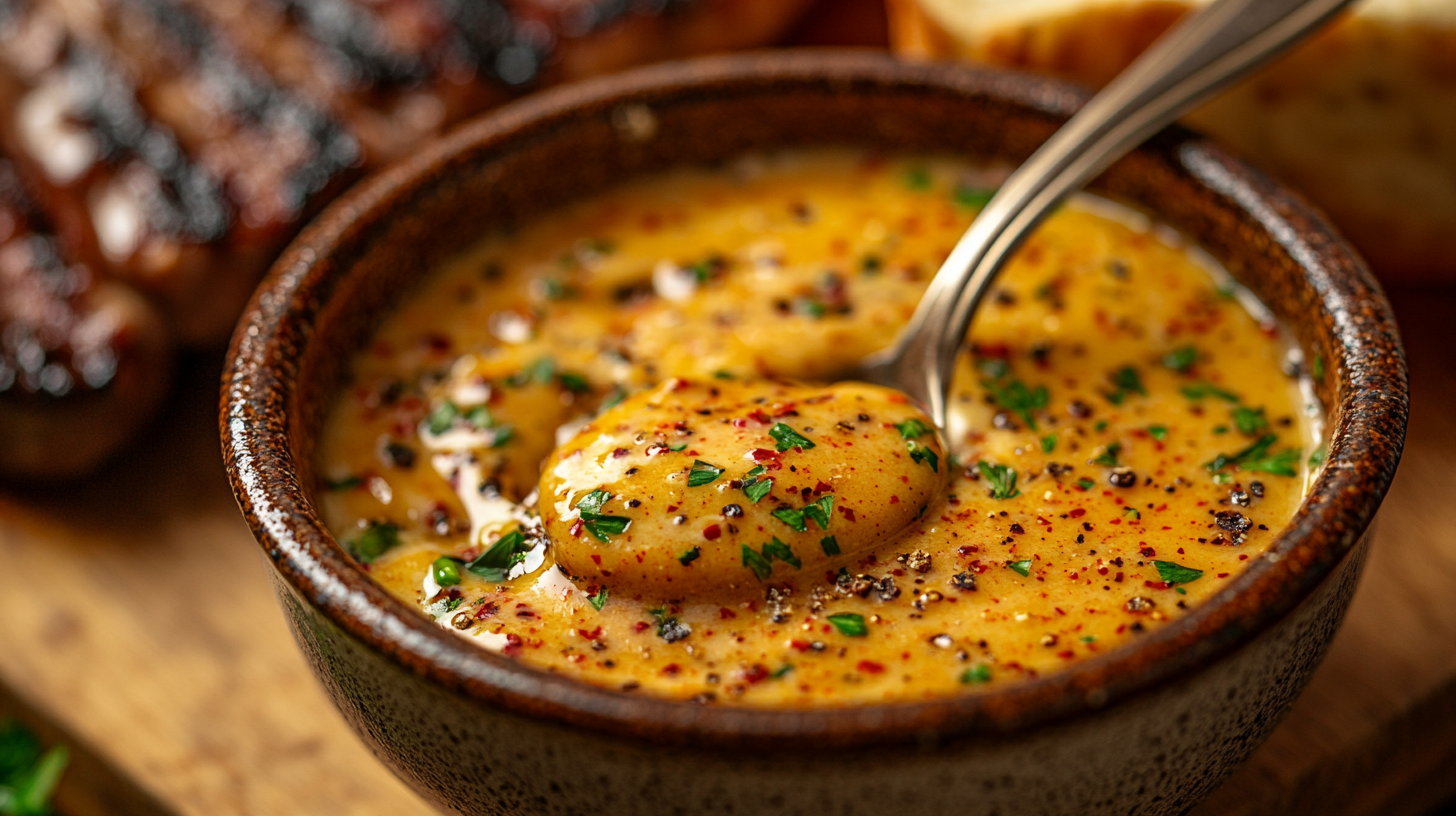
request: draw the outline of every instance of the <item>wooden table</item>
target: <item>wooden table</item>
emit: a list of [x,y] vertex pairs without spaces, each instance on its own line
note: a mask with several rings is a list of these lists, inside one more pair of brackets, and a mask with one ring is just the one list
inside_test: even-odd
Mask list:
[[[431,811],[371,757],[328,702],[299,656],[272,599],[258,549],[235,509],[220,463],[214,422],[218,357],[189,360],[174,404],[145,438],[104,474],[79,486],[13,488],[0,493],[0,715],[16,713],[48,739],[68,742],[76,758],[57,799],[70,816],[117,813],[151,816],[273,814],[420,815]],[[1414,405],[1404,464],[1381,516],[1376,544],[1347,621],[1306,693],[1266,745],[1196,814],[1421,814],[1456,795],[1456,343],[1450,339],[1456,291],[1398,293],[1396,300],[1411,357]]]

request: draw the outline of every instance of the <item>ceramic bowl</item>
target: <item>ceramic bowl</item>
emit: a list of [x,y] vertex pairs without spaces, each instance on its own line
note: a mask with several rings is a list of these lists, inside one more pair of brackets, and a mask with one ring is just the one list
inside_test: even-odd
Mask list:
[[341,197],[290,246],[256,295],[233,340],[221,406],[223,449],[236,497],[268,559],[274,586],[308,661],[347,720],[382,760],[422,795],[445,808],[468,814],[980,813],[1015,814],[1181,813],[1200,800],[1268,735],[1319,662],[1351,597],[1363,561],[1365,534],[1400,459],[1407,411],[1407,370],[1390,307],[1368,270],[1322,218],[1299,198],[1192,132],[1172,128],[1115,166],[1093,185],[1101,193],[1143,208],[1198,240],[1276,312],[1311,359],[1327,361],[1317,387],[1332,429],[1328,464],[1278,543],[1210,602],[1131,645],[1051,675],[942,701],[829,710],[752,710],[632,696],[537,671],[474,646],[394,598],[353,564],[320,520],[311,496],[313,440],[351,355],[423,274],[485,233],[638,174],[775,147],[832,144],[1023,160],[1085,99],[1083,92],[1049,80],[965,67],[902,64],[868,53],[777,52],[663,65],[532,97],[476,121]]

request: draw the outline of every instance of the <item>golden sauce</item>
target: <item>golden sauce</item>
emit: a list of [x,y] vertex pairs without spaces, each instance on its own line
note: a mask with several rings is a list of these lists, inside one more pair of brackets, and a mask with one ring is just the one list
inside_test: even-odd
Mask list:
[[633,182],[482,242],[435,276],[379,329],[326,423],[318,455],[320,506],[339,539],[390,592],[485,648],[598,685],[723,704],[810,707],[946,697],[1048,673],[1125,644],[1212,596],[1267,548],[1298,507],[1316,453],[1317,420],[1278,329],[1209,259],[1170,230],[1116,204],[1082,195],[1050,217],[1009,264],[976,319],[955,382],[950,426],[942,438],[901,394],[834,378],[894,339],[939,264],[1004,173],[959,160],[819,151],[749,158],[722,169],[684,170]]

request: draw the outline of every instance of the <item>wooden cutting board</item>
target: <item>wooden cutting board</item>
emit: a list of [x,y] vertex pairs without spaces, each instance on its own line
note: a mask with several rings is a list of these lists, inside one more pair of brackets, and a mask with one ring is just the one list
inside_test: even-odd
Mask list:
[[[76,758],[57,798],[62,812],[75,816],[127,813],[145,816],[335,814],[407,816],[431,810],[377,763],[344,724],[303,664],[270,594],[261,555],[235,508],[220,464],[214,419],[219,358],[188,360],[176,401],[161,421],[110,470],[83,485],[0,489],[0,717],[15,713],[50,739],[69,743]],[[1313,682],[1267,744],[1201,808],[1197,816],[1273,814],[1422,814],[1456,795],[1456,459],[1456,345],[1450,338],[1456,291],[1398,293],[1396,300],[1411,358],[1413,410],[1405,461],[1381,516],[1373,552],[1347,620]]]

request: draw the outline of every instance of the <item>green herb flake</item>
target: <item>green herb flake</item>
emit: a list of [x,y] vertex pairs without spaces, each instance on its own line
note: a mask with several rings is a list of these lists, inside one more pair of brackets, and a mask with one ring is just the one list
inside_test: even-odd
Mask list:
[[561,385],[570,392],[577,393],[585,393],[590,391],[590,384],[586,377],[580,374],[564,372],[559,375],[558,379]]
[[1124,506],[1123,511],[1124,517],[1129,515],[1136,520],[1141,520],[1141,513],[1137,509],[1130,506]]
[[1207,382],[1200,382],[1183,386],[1180,391],[1186,398],[1195,400],[1210,396],[1215,397],[1233,403],[1237,403],[1241,400],[1238,395]]
[[1251,445],[1232,455],[1220,454],[1203,466],[1210,472],[1216,474],[1233,464],[1243,470],[1292,477],[1297,475],[1296,466],[1299,460],[1300,452],[1292,448],[1270,454],[1270,449],[1277,440],[1277,436],[1273,434],[1266,434]]
[[681,452],[687,448],[687,443],[683,442],[666,445],[668,450],[674,452]]
[[794,666],[791,664],[785,664],[770,672],[770,679],[781,679],[793,670]]
[[865,637],[868,633],[867,625],[862,615],[855,613],[841,613],[827,616],[827,620],[842,634],[851,637]]
[[1119,455],[1122,449],[1122,445],[1118,442],[1114,442],[1109,444],[1104,448],[1102,453],[1092,459],[1092,463],[1108,467],[1114,468],[1119,466]]
[[1160,442],[1165,441],[1168,433],[1168,427],[1160,425],[1152,425],[1146,429],[1149,435],[1155,440]]
[[752,503],[756,504],[763,498],[772,491],[774,484],[774,479],[766,477],[756,477],[750,482],[746,480],[743,489],[744,494]]
[[1232,416],[1235,427],[1243,434],[1251,436],[1258,434],[1268,429],[1269,425],[1262,407],[1252,408],[1240,405],[1232,409]]
[[730,371],[724,369],[720,369],[713,372],[713,378],[720,380],[732,380],[736,379],[735,375]]
[[436,584],[441,587],[455,586],[462,583],[457,561],[447,556],[442,556],[431,564],[432,575]]
[[997,358],[984,358],[976,361],[975,365],[976,371],[986,377],[996,380],[1002,379],[1008,375],[1010,370],[1009,364],[1005,360]]
[[510,425],[501,425],[494,428],[490,445],[491,448],[498,449],[509,443],[514,436],[514,428]]
[[819,525],[822,530],[827,530],[830,520],[835,497],[831,495],[825,495],[816,501],[807,505],[803,509],[804,519],[813,521]]
[[802,435],[786,424],[777,422],[769,431],[769,435],[777,442],[777,452],[785,452],[792,448],[807,450],[815,447],[815,443]]
[[459,415],[459,410],[453,402],[445,400],[432,411],[425,422],[431,436],[439,436],[450,430]]
[[1325,372],[1325,364],[1323,356],[1317,353],[1315,356],[1312,369],[1313,377],[1318,380],[1323,380]]
[[1154,564],[1162,581],[1168,584],[1185,584],[1200,579],[1205,572],[1168,561],[1160,561],[1154,560]]
[[931,176],[928,170],[922,167],[911,167],[905,171],[904,180],[906,187],[912,190],[926,190],[930,188],[931,184]]
[[325,489],[331,492],[340,492],[354,489],[364,483],[364,479],[359,476],[352,475],[336,479],[326,478],[323,481]]
[[1054,452],[1058,442],[1058,438],[1056,434],[1049,434],[1041,438],[1040,443],[1041,449],[1044,454],[1050,454]]
[[1127,366],[1114,372],[1109,378],[1120,393],[1134,393],[1145,396],[1146,392],[1139,373],[1135,367]]
[[1045,409],[1049,403],[1049,393],[1044,385],[1031,390],[1019,380],[1013,380],[1003,385],[987,380],[981,383],[991,395],[997,405],[1018,415],[1032,431],[1038,430],[1038,426],[1032,414],[1033,411]]
[[802,563],[789,546],[774,536],[768,544],[763,545],[761,551],[764,558],[770,560],[776,559],[788,564],[797,569],[802,568]]
[[931,432],[931,428],[924,422],[916,418],[911,418],[894,426],[899,432],[902,438],[906,440],[916,439],[926,434]]
[[1163,356],[1163,366],[1179,374],[1186,374],[1198,360],[1198,350],[1190,345],[1173,350]]
[[372,523],[355,539],[347,544],[347,548],[356,561],[365,564],[371,563],[386,552],[399,544],[399,527],[393,523],[383,522]]
[[991,485],[991,497],[999,500],[1014,498],[1020,495],[1017,485],[1018,476],[1015,470],[1008,466],[990,463],[983,460],[977,463],[978,469],[982,476]]
[[1317,468],[1324,463],[1327,456],[1326,448],[1322,445],[1313,450],[1307,460],[1307,466],[1311,469]]
[[510,570],[523,559],[525,554],[531,548],[520,529],[515,529],[500,537],[478,557],[465,565],[467,571],[488,581],[499,583],[507,580]]
[[741,554],[742,562],[745,567],[753,571],[759,581],[767,579],[772,571],[772,561],[753,549],[749,545],[743,544]]
[[962,184],[957,186],[952,193],[952,197],[955,203],[961,206],[978,209],[985,207],[996,193],[995,189],[981,188]]
[[1075,485],[1078,489],[1084,492],[1091,489],[1095,486],[1095,481],[1085,477],[1078,480]]
[[0,724],[0,814],[7,816],[49,816],[52,812],[48,803],[69,760],[69,751],[63,746],[56,746],[42,753],[39,741],[30,731],[13,720]]
[[831,535],[821,538],[820,545],[825,555],[831,557],[841,555],[841,550],[835,537]]
[[1028,559],[1014,562],[1009,562],[1005,565],[1013,571],[1024,577],[1029,577],[1032,564],[1032,560]]
[[464,418],[468,424],[477,430],[484,430],[493,427],[495,423],[494,417],[486,406],[482,405],[473,407],[464,413]]
[[609,600],[609,591],[607,587],[602,587],[596,594],[588,597],[588,601],[595,610],[600,612]]
[[603,412],[618,405],[624,401],[627,396],[627,392],[622,386],[618,385],[609,393],[602,403],[599,410]]
[[1097,640],[1096,636],[1090,635],[1085,635],[1080,637],[1080,641],[1085,644],[1089,644],[1094,642]]
[[771,512],[772,516],[798,532],[805,532],[807,528],[804,511],[785,505]]
[[688,487],[694,487],[703,486],[711,483],[718,479],[726,470],[701,460],[695,460],[688,474]]
[[701,547],[695,546],[690,549],[680,554],[677,558],[678,562],[683,566],[687,566],[701,557]]
[[929,465],[933,471],[938,473],[939,458],[933,449],[914,440],[906,440],[905,445],[913,462],[917,464],[925,463]]
[[960,675],[959,679],[960,683],[968,685],[975,685],[984,684],[990,682],[992,675],[990,665],[982,663],[964,670]]
[[601,489],[591,491],[575,505],[586,530],[596,539],[604,543],[610,543],[610,536],[624,534],[631,524],[631,519],[613,515],[601,514],[601,508],[612,495]]

